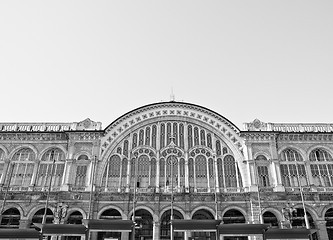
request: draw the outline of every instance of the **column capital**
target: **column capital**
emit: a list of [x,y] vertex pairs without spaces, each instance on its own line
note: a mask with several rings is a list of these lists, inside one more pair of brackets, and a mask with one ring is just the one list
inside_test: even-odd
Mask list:
[[315,220],[315,222],[319,227],[319,225],[323,225],[326,226],[326,222],[328,221],[325,220]]

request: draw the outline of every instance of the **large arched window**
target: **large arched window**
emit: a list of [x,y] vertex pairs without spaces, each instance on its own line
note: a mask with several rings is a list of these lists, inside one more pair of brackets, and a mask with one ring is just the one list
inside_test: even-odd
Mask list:
[[12,161],[13,164],[12,167],[11,179],[9,180],[11,184],[9,185],[14,186],[28,187],[31,183],[35,161],[35,153],[29,148],[23,148],[14,154]]
[[65,155],[63,151],[57,148],[56,148],[48,150],[48,151],[43,155],[40,163],[38,169],[38,174],[37,179],[36,186],[49,186],[51,179],[52,181],[51,185],[54,186],[60,186],[62,183],[62,178],[64,173],[65,159]]
[[332,157],[326,150],[319,148],[318,148],[311,151],[309,156],[311,172],[314,183],[317,186],[322,186],[329,187],[333,186],[333,161]]
[[304,162],[302,157],[299,152],[293,149],[285,149],[280,155],[281,161],[282,161],[280,166],[281,168],[281,174],[282,182],[285,187],[302,186],[308,185],[308,180]]
[[108,189],[108,190],[113,191],[117,190],[119,186],[120,178],[121,170],[120,172],[121,166],[121,160],[119,156],[117,155],[112,155],[109,159],[106,167],[104,171],[102,186],[103,186]]

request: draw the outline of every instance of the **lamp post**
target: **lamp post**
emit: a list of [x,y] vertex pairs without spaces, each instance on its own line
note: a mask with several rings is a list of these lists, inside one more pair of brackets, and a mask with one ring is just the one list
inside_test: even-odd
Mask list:
[[[5,185],[7,179],[6,178],[9,171],[10,169],[10,175],[8,179],[8,183],[6,189],[3,200],[0,212],[0,222],[1,224],[3,212],[6,202],[11,181],[15,165],[15,162],[11,163],[13,164],[9,163],[9,165],[6,172],[4,184]],[[12,168],[11,166],[12,164]]]
[[46,222],[47,211],[49,203],[49,199],[52,183],[54,172],[54,168],[56,159],[53,155],[52,168],[51,173],[50,180],[48,188],[48,190],[46,198],[44,213],[42,221],[42,224],[45,224]]
[[263,220],[261,205],[260,187],[260,181],[258,167],[256,163],[256,160],[254,160],[254,166],[255,170],[254,172],[257,182],[258,189],[257,192],[258,203],[259,213],[259,220],[262,225],[264,223]]
[[92,167],[92,169],[91,174],[92,172],[91,181],[91,187],[89,199],[89,207],[87,219],[90,219],[91,218],[93,214],[92,213],[92,209],[93,195],[95,188],[94,190],[95,174],[96,168],[97,158],[98,157],[94,156],[94,161]]
[[303,209],[304,213],[304,217],[305,223],[307,229],[310,229],[310,226],[308,218],[306,211],[304,199],[303,191],[299,177],[298,165],[296,161],[296,167],[297,181],[300,188],[300,192],[302,204]]
[[[173,169],[175,164],[177,164],[177,160],[173,152],[172,155],[169,156],[167,160],[167,164],[171,166],[170,172],[171,178],[170,176],[171,184],[171,208],[170,225],[170,239],[173,240],[174,236],[173,238],[173,206],[174,202],[173,187]],[[175,148],[176,144],[175,146],[174,140],[174,136],[172,136],[170,137],[171,141],[169,145],[170,148]]]
[[137,157],[135,157],[131,160],[134,161],[134,176],[133,197],[133,213],[132,217],[133,225],[132,236],[132,240],[135,240],[135,235],[136,223],[135,219],[136,203],[136,199],[137,183],[137,170],[138,166],[137,161]]

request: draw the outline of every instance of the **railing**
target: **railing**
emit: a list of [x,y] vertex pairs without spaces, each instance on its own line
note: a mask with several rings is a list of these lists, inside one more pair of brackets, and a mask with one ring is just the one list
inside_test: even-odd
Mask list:
[[264,123],[262,124],[257,128],[253,126],[253,123],[245,123],[244,126],[244,130],[247,131],[267,131],[288,132],[333,132],[333,124],[317,123],[312,124],[310,123]]
[[55,132],[59,132],[64,131],[75,130],[76,128],[76,124],[70,123],[1,123],[0,126],[0,131],[10,131],[8,132],[15,131],[19,131],[40,132],[48,132],[46,131]]
[[[333,192],[333,187],[329,187],[315,186],[304,186],[303,188],[302,186],[302,190],[304,193],[309,192]],[[292,187],[285,187],[287,193],[288,192],[300,192],[301,188],[299,188],[301,187],[296,186]]]

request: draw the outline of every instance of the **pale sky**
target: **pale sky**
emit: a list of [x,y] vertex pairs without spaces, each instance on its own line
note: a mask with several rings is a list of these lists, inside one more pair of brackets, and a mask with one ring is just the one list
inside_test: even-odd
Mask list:
[[78,122],[87,118],[102,122],[104,128],[123,114],[141,106],[162,101],[169,101],[172,88],[176,100],[197,104],[215,111],[228,119],[242,130],[244,122],[249,122],[257,118],[265,122],[289,123],[294,122],[314,123],[318,122],[333,123],[333,1],[281,0],[212,1],[208,0],[122,1],[30,1],[0,0],[0,78],[1,88],[0,99],[1,107],[0,122]]

